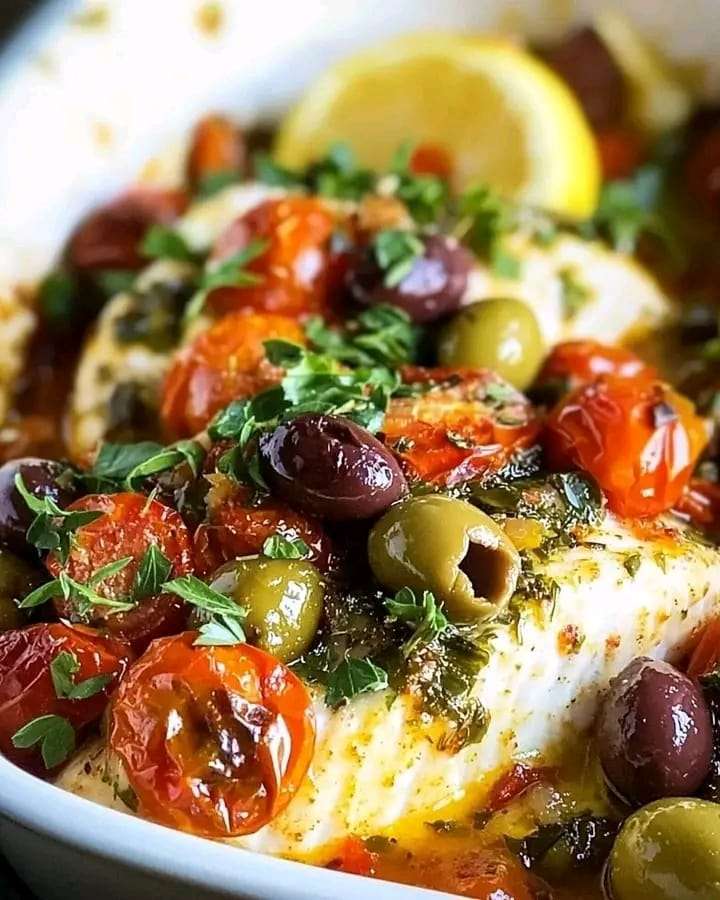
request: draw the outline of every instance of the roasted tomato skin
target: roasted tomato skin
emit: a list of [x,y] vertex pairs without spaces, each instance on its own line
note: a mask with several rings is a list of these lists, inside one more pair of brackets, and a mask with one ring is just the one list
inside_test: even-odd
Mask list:
[[555,346],[545,361],[536,381],[537,386],[555,384],[565,392],[593,382],[601,376],[610,376],[636,379],[641,377],[651,380],[657,377],[655,369],[644,362],[633,352],[620,346],[608,345],[588,339],[562,342]]
[[696,526],[704,529],[716,538],[720,533],[720,484],[694,477],[675,505],[675,511],[686,517]]
[[112,704],[109,737],[110,747],[122,760],[129,780],[138,797],[142,814],[166,825],[196,834],[217,838],[253,833],[281,812],[295,794],[309,766],[314,748],[315,725],[310,698],[302,682],[282,664],[260,649],[243,644],[227,647],[194,647],[197,631],[157,640],[129,672]]
[[[39,748],[18,749],[13,746],[12,737],[18,730],[37,717],[51,714],[65,717],[77,731],[97,720],[103,714],[109,695],[125,672],[132,656],[130,648],[125,642],[105,638],[90,629],[70,626],[64,623],[42,623],[25,629],[6,632],[0,635],[0,751],[18,765],[37,774],[46,773]],[[61,652],[72,653],[79,664],[79,670],[74,676],[75,684],[101,674],[111,676],[111,680],[104,689],[83,701],[57,698],[49,665]]]
[[162,190],[145,187],[136,187],[91,213],[78,227],[71,238],[67,250],[68,261],[77,271],[88,272],[106,269],[121,269],[138,270],[148,263],[140,251],[140,244],[148,228],[154,224],[168,225],[185,211],[187,204],[187,197],[183,191]]
[[686,672],[689,677],[697,679],[714,671],[720,663],[720,618],[714,618],[705,628],[690,657]]
[[[105,515],[77,530],[67,561],[63,565],[55,554],[50,554],[46,563],[48,570],[57,578],[62,570],[73,579],[84,584],[104,565],[129,556],[134,558],[122,571],[96,586],[98,593],[110,598],[120,598],[131,593],[134,578],[146,550],[154,543],[172,563],[171,577],[177,577],[193,571],[193,557],[191,537],[179,513],[158,501],[136,493],[87,495],[68,507],[73,510],[99,510]],[[171,594],[160,594],[139,601],[135,608],[126,612],[117,612],[109,608],[95,606],[91,612],[91,623],[112,635],[131,642],[139,650],[155,637],[184,630],[187,609],[179,598]],[[55,601],[58,615],[71,621],[79,618],[72,604],[63,599]]]
[[164,428],[170,437],[192,436],[206,427],[217,412],[235,399],[249,397],[279,382],[284,371],[267,360],[263,343],[274,338],[305,344],[304,332],[294,320],[286,316],[271,314],[249,314],[238,312],[224,317],[198,336],[193,343],[177,356],[164,382],[160,412]]
[[203,180],[212,175],[230,173],[240,174],[245,167],[247,152],[242,134],[235,124],[225,117],[218,115],[211,115],[202,119],[195,127],[188,156],[188,179],[193,186],[202,186]]
[[706,428],[690,400],[675,392],[662,382],[607,377],[573,391],[552,410],[548,419],[543,440],[548,462],[553,469],[581,468],[593,475],[605,493],[611,510],[619,515],[639,518],[653,516],[671,508],[678,500],[687,485],[696,462],[707,441]]
[[219,314],[242,310],[255,310],[297,317],[312,314],[323,314],[326,306],[331,255],[329,245],[336,218],[320,200],[306,197],[289,197],[264,202],[231,224],[218,240],[212,254],[214,260],[223,260],[234,255],[253,240],[267,241],[266,250],[246,267],[261,279],[258,285],[238,288],[228,287],[215,289],[208,297],[208,307]]
[[422,481],[450,486],[467,481],[483,473],[498,469],[517,451],[533,444],[540,426],[527,399],[488,370],[436,368],[430,369],[407,366],[401,372],[404,383],[430,387],[417,396],[392,399],[385,421],[383,434],[385,442],[400,460],[407,478],[412,481]]
[[641,136],[634,130],[621,126],[617,126],[600,130],[595,135],[602,173],[605,181],[630,177],[643,160],[645,149],[645,144]]
[[304,540],[310,549],[309,559],[323,572],[328,572],[335,560],[330,539],[320,522],[312,516],[300,513],[271,497],[253,504],[250,489],[231,483],[221,476],[212,476],[214,483],[208,496],[208,522],[201,524],[195,532],[195,556],[198,572],[204,575],[212,573],[224,563],[236,558],[260,553],[266,539],[275,534]]

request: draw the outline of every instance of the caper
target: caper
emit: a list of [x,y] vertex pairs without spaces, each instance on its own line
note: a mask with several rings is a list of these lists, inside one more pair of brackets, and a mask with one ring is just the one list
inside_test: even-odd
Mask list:
[[507,603],[513,593],[520,571],[519,553],[502,530],[489,516],[467,502],[440,495],[429,495],[411,499],[393,507],[377,522],[370,533],[368,547],[370,565],[377,579],[384,587],[397,590],[403,587],[431,591],[445,606],[450,616],[459,621],[473,620],[485,617]]
[[268,559],[260,557],[235,560],[221,568],[213,579],[212,588],[234,598],[247,612],[244,626],[250,641],[273,655],[283,662],[291,662],[308,649],[317,631],[323,606],[324,586],[318,570],[309,562],[302,560]]
[[32,590],[40,584],[42,579],[39,573],[31,566],[22,559],[5,550],[0,550],[0,633],[24,626],[29,623],[18,606],[19,602]]
[[438,348],[438,355],[440,364],[450,366],[467,366],[491,369],[519,389],[524,390],[532,383],[544,358],[544,345],[537,319],[527,304],[519,300],[511,298],[497,298],[471,304],[458,313],[445,327],[440,337]]
[[720,900],[720,805],[703,800],[686,798],[658,800],[640,809],[626,820],[616,840],[609,860],[607,876],[611,900]]

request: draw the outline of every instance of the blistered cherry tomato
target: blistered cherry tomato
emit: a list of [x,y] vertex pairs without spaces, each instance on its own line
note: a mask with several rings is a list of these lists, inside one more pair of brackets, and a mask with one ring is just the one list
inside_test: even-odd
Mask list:
[[692,654],[686,671],[689,677],[696,679],[714,671],[720,663],[720,617],[710,622],[705,628],[699,641]]
[[110,747],[120,756],[143,815],[180,830],[216,838],[253,833],[280,813],[298,790],[313,756],[315,728],[311,700],[305,687],[295,675],[265,651],[246,645],[223,647],[195,647],[196,631],[156,641],[133,667],[122,684],[111,709]]
[[596,143],[600,160],[602,175],[605,180],[622,179],[630,176],[644,159],[645,143],[642,138],[635,130],[620,126],[603,129],[595,134]]
[[263,342],[275,338],[305,344],[304,333],[298,324],[290,317],[271,314],[247,314],[239,312],[224,317],[197,337],[194,342],[177,356],[164,382],[160,413],[163,424],[169,435],[177,437],[190,436],[202,430],[218,411],[235,399],[251,396],[279,382],[282,377],[283,370],[267,361]]
[[454,166],[452,157],[449,151],[440,144],[432,143],[424,143],[418,145],[411,154],[409,165],[410,171],[419,175],[432,175],[448,181],[453,174]]
[[264,541],[276,534],[291,539],[301,538],[308,546],[310,551],[308,558],[322,571],[327,573],[332,561],[332,548],[330,539],[321,524],[314,517],[297,512],[283,503],[269,497],[253,504],[250,490],[217,476],[213,476],[213,486],[208,495],[208,522],[200,525],[195,534],[195,549],[196,565],[201,574],[210,574],[224,563],[236,558],[261,553]]
[[209,308],[220,314],[242,309],[262,311],[297,316],[323,312],[326,306],[330,255],[329,243],[336,220],[325,204],[315,198],[290,197],[264,202],[231,224],[217,241],[212,256],[215,261],[225,260],[242,250],[253,240],[267,241],[266,249],[247,265],[247,269],[261,280],[256,286],[217,288],[208,297]]
[[[112,601],[125,601],[133,596],[135,577],[148,547],[156,546],[173,565],[168,579],[192,572],[192,541],[180,514],[156,500],[134,493],[109,494],[87,495],[70,506],[71,510],[98,510],[104,515],[76,530],[67,562],[62,563],[54,552],[48,557],[47,566],[53,576],[58,577],[62,571],[79,584],[85,584],[104,566],[127,557],[132,559],[123,569],[95,585],[94,589],[99,595]],[[140,647],[156,637],[183,630],[186,612],[183,602],[174,594],[160,593],[138,598],[135,606],[127,611],[119,611],[111,606],[93,605],[86,617],[78,612],[77,604],[71,600],[60,599],[55,602],[59,615],[71,621],[84,621]]]
[[532,444],[539,432],[539,423],[527,398],[489,371],[460,369],[425,369],[406,366],[402,374],[404,383],[421,385],[425,389],[416,396],[396,398],[391,401],[383,430],[385,442],[399,458],[409,479],[448,485],[454,485],[500,467],[517,451]]
[[706,530],[713,536],[720,535],[720,484],[697,478],[693,478],[674,507],[677,512],[685,516],[695,525]]
[[676,503],[688,483],[696,462],[708,439],[703,421],[696,413],[692,402],[659,381],[606,377],[572,392],[552,410],[548,420],[544,440],[548,461],[554,469],[582,468],[593,475],[607,496],[609,506],[617,514],[630,517],[652,516],[669,509]]
[[[131,656],[129,646],[123,642],[104,638],[90,629],[73,627],[63,623],[43,624],[0,634],[0,749],[4,755],[24,768],[39,774],[45,771],[39,746],[19,750],[13,744],[12,737],[34,719],[47,715],[62,716],[77,730],[99,719],[105,708],[109,695],[125,672]],[[58,696],[52,677],[50,665],[61,653],[71,654],[78,668],[72,675],[74,685],[98,676],[109,676],[108,682],[95,693],[83,699],[69,699]]]
[[188,179],[193,186],[201,186],[203,181],[212,175],[242,173],[246,160],[246,148],[242,134],[235,124],[223,116],[211,115],[201,120],[194,129],[188,159]]
[[609,375],[621,378],[634,378],[643,377],[651,380],[657,377],[656,369],[644,363],[634,352],[619,346],[609,345],[588,339],[563,342],[555,346],[544,363],[536,382],[538,386],[554,385],[563,393],[592,382],[602,376]]
[[168,225],[183,212],[188,204],[185,192],[142,187],[132,189],[115,200],[93,212],[80,224],[70,239],[67,252],[69,262],[76,270],[89,271],[108,269],[125,269],[136,270],[146,265],[147,259],[140,253],[140,244],[149,226],[156,224]]

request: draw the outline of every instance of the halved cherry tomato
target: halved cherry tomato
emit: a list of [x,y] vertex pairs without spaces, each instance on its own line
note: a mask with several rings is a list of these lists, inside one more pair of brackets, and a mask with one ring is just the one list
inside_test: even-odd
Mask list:
[[375,877],[431,889],[478,900],[535,900],[539,895],[534,888],[535,880],[518,862],[504,846],[491,846],[457,852],[450,850],[443,854],[419,854],[408,859],[406,854],[380,854],[375,867]]
[[720,484],[708,481],[694,477],[675,505],[675,510],[679,513],[686,516],[697,526],[705,529],[714,535],[720,534]]
[[716,618],[706,626],[699,641],[691,655],[686,671],[690,677],[695,678],[711,673],[720,666],[720,618]]
[[[105,638],[90,629],[70,626],[63,623],[43,623],[25,629],[6,632],[0,635],[0,751],[17,764],[40,775],[45,771],[39,748],[19,749],[14,747],[12,737],[22,728],[36,718],[47,715],[63,716],[77,731],[94,722],[103,714],[109,695],[125,672],[132,653],[126,643]],[[72,654],[79,668],[72,676],[75,685],[97,676],[108,675],[111,680],[100,690],[85,699],[58,698],[51,674],[50,664],[62,652]]]
[[650,380],[657,378],[656,370],[645,363],[633,352],[620,346],[608,345],[590,339],[563,342],[556,345],[547,358],[537,379],[537,386],[554,384],[566,392],[594,381],[601,376],[609,375],[621,378],[637,378],[641,376]]
[[448,485],[454,485],[499,468],[517,451],[532,444],[539,431],[539,423],[528,400],[489,370],[427,369],[407,366],[402,373],[404,383],[417,385],[422,391],[415,396],[396,398],[391,401],[384,425],[384,441],[401,460],[407,476],[412,479]]
[[246,645],[223,647],[194,646],[197,632],[157,640],[131,669],[111,706],[110,748],[121,757],[129,780],[138,797],[142,814],[183,831],[218,838],[255,832],[282,811],[297,791],[313,757],[315,728],[311,701],[305,686],[290,670],[262,650]]
[[[77,530],[66,562],[62,564],[54,553],[47,558],[47,568],[57,578],[62,571],[80,584],[86,584],[97,571],[107,564],[130,556],[133,560],[119,572],[95,585],[94,590],[103,597],[113,600],[122,600],[132,597],[135,577],[143,557],[150,546],[155,545],[172,563],[171,578],[192,572],[192,545],[190,535],[179,513],[158,501],[136,493],[88,495],[70,505],[70,510],[98,510],[105,514]],[[121,612],[99,605],[93,606],[89,615],[90,624],[141,647],[154,638],[182,630],[185,624],[186,608],[177,596],[165,593],[140,599],[132,610]],[[63,599],[55,601],[58,614],[71,621],[83,620],[73,602]]]
[[238,310],[255,310],[297,316],[324,312],[327,300],[330,255],[329,244],[336,219],[326,205],[317,199],[305,197],[289,197],[264,202],[231,224],[218,240],[212,254],[214,260],[224,260],[241,250],[252,240],[265,240],[268,244],[266,250],[246,267],[262,281],[255,286],[217,288],[208,296],[208,307],[217,313],[226,313]]
[[202,574],[210,574],[225,562],[244,556],[260,553],[266,539],[277,533],[290,539],[302,538],[310,549],[310,560],[324,573],[330,568],[332,551],[330,539],[322,526],[315,518],[295,511],[286,505],[269,497],[253,504],[250,489],[232,484],[222,476],[211,476],[213,486],[208,495],[208,523],[201,524],[195,532],[195,554],[198,571]]
[[634,130],[623,126],[615,126],[598,131],[595,136],[603,177],[606,180],[622,179],[631,176],[642,162],[645,154],[645,142],[640,134]]
[[223,173],[241,173],[246,163],[246,148],[242,134],[235,124],[223,116],[211,115],[201,120],[194,129],[188,159],[188,179],[193,186],[199,186],[207,176]]
[[217,412],[235,399],[251,396],[279,382],[283,374],[283,370],[267,361],[263,343],[274,338],[305,344],[304,333],[296,322],[289,317],[271,314],[249,314],[238,312],[224,317],[198,336],[193,343],[177,356],[164,382],[160,414],[168,435],[177,437],[194,435],[206,426]]
[[548,779],[550,774],[550,769],[542,767],[533,767],[521,763],[517,763],[507,770],[493,786],[488,797],[485,805],[487,809],[494,812],[506,806],[534,785]]
[[91,213],[78,227],[70,239],[67,251],[69,262],[76,270],[89,271],[108,269],[121,269],[138,270],[148,263],[140,251],[140,244],[149,226],[153,224],[169,224],[185,211],[188,196],[181,190],[164,190],[146,187],[136,187]]
[[549,464],[557,470],[579,467],[593,475],[607,496],[609,506],[617,514],[630,517],[649,517],[669,509],[677,502],[688,483],[696,462],[707,441],[706,429],[692,402],[659,381],[605,377],[574,391],[556,406],[549,416],[544,438]]
[[451,155],[442,145],[431,143],[424,143],[417,146],[411,154],[409,166],[411,172],[421,175],[433,175],[448,181],[452,176],[454,167]]

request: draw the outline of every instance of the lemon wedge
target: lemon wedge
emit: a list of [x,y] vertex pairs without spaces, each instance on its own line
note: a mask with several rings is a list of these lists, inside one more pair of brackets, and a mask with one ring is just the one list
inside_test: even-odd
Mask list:
[[453,186],[458,190],[473,182],[484,181],[510,198],[578,218],[590,215],[596,206],[600,177],[595,141],[579,105],[567,87],[549,68],[509,41],[495,38],[432,33],[406,36],[348,58],[326,72],[307,92],[281,123],[274,150],[279,163],[296,168],[322,156],[335,140],[349,143],[361,164],[383,170],[403,142],[440,146],[453,162]]

